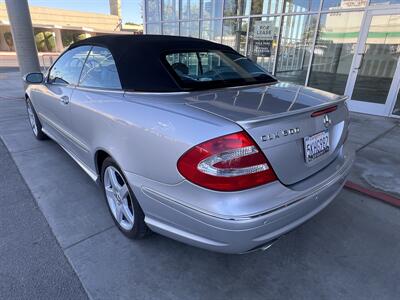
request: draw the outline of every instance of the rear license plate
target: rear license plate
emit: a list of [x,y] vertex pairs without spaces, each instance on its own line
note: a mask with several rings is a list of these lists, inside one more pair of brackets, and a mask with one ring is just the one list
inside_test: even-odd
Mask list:
[[305,137],[304,140],[305,159],[306,163],[309,163],[325,154],[329,151],[330,147],[329,142],[329,132],[327,129],[326,131],[320,132],[314,135]]

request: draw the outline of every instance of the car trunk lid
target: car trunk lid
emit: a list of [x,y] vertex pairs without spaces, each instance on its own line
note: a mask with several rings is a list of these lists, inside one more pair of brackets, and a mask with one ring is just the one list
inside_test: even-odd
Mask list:
[[[265,154],[272,166],[280,181],[284,184],[289,185],[300,181],[314,174],[332,162],[341,148],[346,136],[348,123],[348,111],[344,102],[345,97],[336,95],[310,88],[283,83],[273,85],[235,88],[195,94],[186,104],[233,121],[240,125],[243,129],[249,133]],[[311,156],[315,152],[315,157]]]

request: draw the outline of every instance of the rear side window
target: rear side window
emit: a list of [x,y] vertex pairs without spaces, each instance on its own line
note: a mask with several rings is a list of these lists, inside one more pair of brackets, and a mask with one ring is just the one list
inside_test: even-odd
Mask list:
[[120,81],[114,59],[113,59],[112,55],[108,49],[101,47],[93,47],[85,63],[79,83],[79,86],[86,87],[98,88],[111,89],[121,89]]
[[48,79],[48,83],[64,84],[66,85],[70,84],[75,86],[78,82],[80,74],[84,65],[84,63],[89,52],[91,47],[89,46],[82,46],[80,47],[74,48],[64,53],[56,62],[51,69],[49,73]]

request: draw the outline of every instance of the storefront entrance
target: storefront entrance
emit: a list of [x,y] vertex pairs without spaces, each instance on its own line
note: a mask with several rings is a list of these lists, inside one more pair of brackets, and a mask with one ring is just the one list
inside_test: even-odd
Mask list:
[[389,9],[370,9],[366,10],[363,20],[359,37],[359,41],[355,51],[346,87],[345,94],[350,97],[349,106],[350,110],[365,113],[387,116],[400,116],[400,97],[399,93],[400,81],[400,9],[395,9],[392,7]]

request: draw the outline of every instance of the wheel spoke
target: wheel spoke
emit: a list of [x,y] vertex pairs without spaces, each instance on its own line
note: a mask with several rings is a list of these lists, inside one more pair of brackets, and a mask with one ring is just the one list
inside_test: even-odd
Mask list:
[[114,191],[119,191],[121,187],[118,181],[116,176],[116,172],[111,168],[109,168],[108,170],[109,180],[110,178],[110,183]]
[[128,202],[126,201],[129,201],[125,198],[122,203],[121,210],[122,208],[122,212],[125,218],[129,224],[133,225],[133,221],[134,221],[133,215],[130,209],[129,210]]
[[127,197],[129,193],[128,188],[126,184],[124,184],[118,191],[119,196],[121,200],[126,198]]
[[123,213],[122,206],[118,204],[116,204],[115,207],[115,217],[118,223],[121,223],[123,217]]
[[114,199],[114,193],[112,187],[106,186],[105,188],[106,196],[109,198]]
[[31,104],[28,104],[28,115],[30,124],[32,129],[35,134],[37,134],[37,130],[36,121]]

